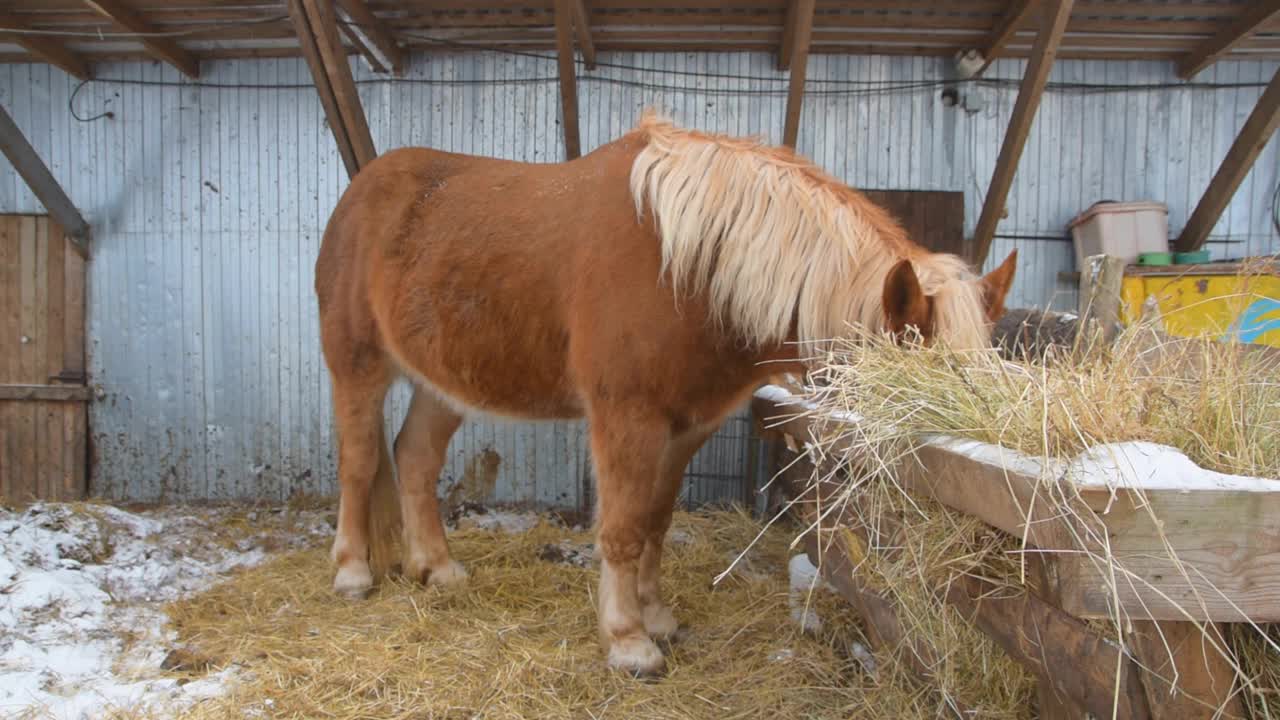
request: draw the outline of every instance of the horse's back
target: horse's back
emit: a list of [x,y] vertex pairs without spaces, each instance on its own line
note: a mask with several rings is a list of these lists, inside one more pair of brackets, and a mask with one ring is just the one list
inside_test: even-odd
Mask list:
[[625,256],[630,271],[647,272],[649,286],[656,285],[658,250],[637,220],[627,187],[630,149],[612,144],[573,163],[532,164],[413,148],[389,152],[361,170],[341,199],[326,232],[315,276],[327,355],[351,355],[361,349],[390,356],[396,366],[461,403],[501,414],[542,417],[577,417],[583,409],[568,370],[572,308],[585,275],[607,273]]

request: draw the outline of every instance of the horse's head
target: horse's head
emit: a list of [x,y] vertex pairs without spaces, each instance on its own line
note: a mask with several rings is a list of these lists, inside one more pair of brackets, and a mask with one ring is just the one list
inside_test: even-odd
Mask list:
[[[986,326],[997,321],[1004,313],[1004,301],[1014,278],[1017,254],[1016,248],[1002,264],[987,275],[944,283],[935,294],[928,294],[910,260],[900,260],[890,271],[885,279],[882,298],[886,329],[901,339],[909,328],[914,328],[924,342],[929,343],[939,336],[954,344],[973,345],[976,337],[988,337]],[[989,345],[984,339],[980,344]]]

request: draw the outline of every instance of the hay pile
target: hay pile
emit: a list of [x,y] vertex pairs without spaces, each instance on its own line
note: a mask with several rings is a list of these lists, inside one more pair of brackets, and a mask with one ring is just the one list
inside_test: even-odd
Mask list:
[[[930,434],[941,433],[1003,445],[1035,457],[1072,458],[1092,446],[1119,441],[1147,441],[1176,447],[1201,466],[1223,472],[1280,479],[1280,364],[1270,352],[1242,352],[1238,345],[1170,338],[1142,323],[1125,329],[1111,345],[1061,332],[1062,327],[1028,328],[998,344],[1005,351],[959,354],[942,347],[901,349],[884,337],[870,336],[829,345],[803,393],[815,416],[833,419],[811,452],[821,458],[837,447],[856,447],[820,464],[813,481],[831,480],[834,467],[844,490],[837,501],[873,548],[858,574],[904,607],[918,629],[914,637],[933,649],[936,691],[966,703],[1000,701],[1001,708],[987,707],[984,716],[1014,715],[1029,701],[1030,677],[1010,662],[994,659],[1001,652],[977,632],[955,627],[955,617],[934,592],[968,574],[983,577],[1010,592],[1021,592],[1020,541],[929,500],[911,496],[898,486],[890,468]],[[1240,677],[1257,718],[1280,717],[1276,680],[1280,673],[1280,649],[1275,628],[1245,626],[1234,630]],[[1066,513],[1070,485],[1046,476],[1045,502],[1059,502]],[[1122,645],[1125,620],[1117,618],[1111,629]]]
[[[474,527],[452,533],[451,548],[472,574],[467,583],[456,588],[427,588],[393,580],[364,602],[341,601],[330,591],[331,570],[324,547],[285,555],[192,599],[172,604],[167,611],[191,662],[185,666],[194,678],[212,669],[234,666],[240,679],[229,695],[194,706],[186,717],[474,718],[686,718],[791,717],[936,718],[934,700],[906,681],[886,656],[872,672],[859,649],[864,641],[845,604],[832,593],[816,591],[806,598],[823,622],[820,631],[804,633],[793,620],[787,570],[795,528],[773,527],[756,540],[761,524],[743,513],[719,512],[702,515],[677,514],[664,563],[663,586],[687,630],[669,649],[667,677],[657,682],[637,681],[607,670],[597,643],[594,597],[598,571],[589,565],[591,534],[546,521],[526,532],[512,534]],[[713,587],[713,578],[733,566],[723,580]]]

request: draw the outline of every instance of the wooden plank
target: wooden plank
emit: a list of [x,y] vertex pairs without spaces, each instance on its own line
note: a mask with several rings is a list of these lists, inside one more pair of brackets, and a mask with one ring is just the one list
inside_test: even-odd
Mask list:
[[[20,314],[17,346],[19,359],[18,382],[43,383],[39,376],[43,366],[34,346],[39,333],[40,308],[36,306],[36,245],[35,218],[23,215],[19,220],[19,272]],[[15,409],[17,417],[16,429],[19,443],[17,450],[16,477],[20,497],[39,497],[41,476],[38,472],[36,419],[39,413],[38,405],[30,404]]]
[[1037,701],[1040,720],[1085,720],[1087,711],[1069,698],[1055,690],[1050,683],[1041,681],[1037,686]]
[[332,93],[335,105],[357,164],[357,172],[375,158],[376,154],[366,118],[337,28],[334,10],[329,0],[301,0],[320,61]]
[[1043,0],[1044,16],[1019,91],[978,223],[975,230],[973,243],[975,260],[979,266],[985,262],[1010,189],[1045,86],[1073,5],[1073,0]]
[[[87,81],[93,76],[88,62],[83,56],[67,48],[64,44],[47,37],[18,33],[0,33],[0,39],[20,45],[39,60],[57,67],[77,79]],[[11,14],[0,14],[0,26],[13,29],[30,29],[30,24]]]
[[59,385],[0,383],[0,401],[68,402],[87,402],[91,397],[91,392],[88,387],[81,385]]
[[[1084,490],[1081,497],[1096,510],[1106,509],[1105,519],[1116,561],[1133,576],[1110,581],[1109,571],[1086,558],[1066,556],[1054,557],[1062,588],[1062,606],[1077,617],[1108,618],[1116,600],[1135,617],[1149,617],[1161,620],[1187,620],[1187,612],[1196,620],[1280,622],[1280,534],[1276,534],[1275,518],[1280,517],[1280,492],[1266,493],[1208,490],[1185,492],[1175,490],[1147,492]],[[1171,547],[1182,565],[1175,564],[1168,556]]]
[[[12,382],[18,379],[19,360],[17,345],[20,332],[19,272],[18,217],[0,215],[0,382]],[[0,498],[16,499],[17,461],[17,412],[21,409],[9,403],[0,403]]]
[[1200,249],[1243,180],[1280,124],[1280,69],[1274,75],[1241,129],[1206,190],[1190,216],[1175,243],[1175,250],[1184,252]]
[[[1115,645],[1082,622],[1032,594],[1009,595],[974,577],[937,590],[938,599],[954,607],[961,616],[995,641],[1012,659],[1037,676],[1042,686],[1047,686],[1097,716],[1143,720],[1150,717],[1138,666]],[[850,559],[848,550],[832,531],[838,526],[850,530],[861,540],[863,553],[872,546],[854,518],[828,515],[817,531],[805,536],[807,554],[825,578],[856,608],[876,637],[869,638],[892,651],[905,642],[916,652],[903,654],[917,675],[928,680],[932,664],[932,650],[926,642],[914,642],[897,617],[893,603],[868,588],[856,575],[856,563]],[[796,501],[792,507],[800,512],[805,527],[815,523],[826,498],[839,490],[835,482],[816,489],[806,483],[813,466],[808,460],[800,457],[786,472],[784,484]],[[904,532],[891,517],[882,515],[876,518],[890,545],[897,545],[892,539]],[[973,717],[962,711],[960,717]]]
[[364,47],[362,53],[371,66],[376,70],[384,72],[391,72],[397,75],[402,74],[404,63],[404,55],[385,24],[374,15],[364,0],[337,0],[340,11],[346,16],[346,28],[361,38],[361,43]]
[[593,71],[596,67],[596,52],[591,30],[589,15],[585,6],[585,0],[573,0],[572,7],[574,14],[574,24],[578,39],[578,43],[582,53],[586,69]]
[[571,160],[581,155],[575,64],[572,35],[572,0],[555,0],[555,30],[562,117],[566,159]]
[[70,236],[77,249],[87,256],[89,237],[89,227],[75,206],[44,163],[26,139],[5,109],[0,106],[0,149],[53,218]]
[[791,49],[788,92],[783,138],[783,144],[793,148],[796,146],[805,89],[807,66],[815,7],[815,0],[793,0],[794,20],[791,30]]
[[[32,383],[47,383],[48,349],[49,342],[48,325],[49,296],[48,291],[48,226],[47,217],[32,217],[24,218],[34,239],[34,261],[31,274],[26,280],[32,285],[33,308],[34,313],[31,319],[28,361],[28,373]],[[33,424],[31,442],[35,460],[29,473],[36,484],[37,497],[52,497],[49,467],[50,442],[47,436],[49,406],[44,403],[31,403],[31,411]]]
[[1188,80],[1233,50],[1235,47],[1268,24],[1280,17],[1280,0],[1255,0],[1252,7],[1242,9],[1238,18],[1211,38],[1198,45],[1178,63],[1178,76]]
[[1029,19],[1039,0],[1011,0],[1008,8],[997,24],[988,35],[980,47],[984,60],[980,68],[976,71],[975,76],[981,76],[990,66],[1005,50],[1007,46],[1014,38],[1016,34]]
[[302,4],[303,0],[288,0],[288,11],[297,31],[299,47],[310,71],[329,126],[339,153],[350,178],[359,171],[360,166],[349,138],[330,83],[322,62],[308,15]]
[[86,365],[85,300],[86,258],[74,252],[64,252],[63,289],[64,293],[63,308],[63,369],[65,376],[80,383],[85,383]]
[[[1053,580],[1046,589],[1068,613],[1081,618],[1112,618],[1115,599],[1128,617],[1179,621],[1189,619],[1231,622],[1246,616],[1260,623],[1280,620],[1280,535],[1274,532],[1274,518],[1280,517],[1280,493],[1237,490],[1198,490],[1152,487],[1141,490],[1077,487],[1078,494],[1051,504],[1041,495],[1046,491],[1037,471],[1021,468],[1013,455],[980,460],[942,445],[926,445],[893,469],[901,486],[979,519],[1044,551],[1043,560]],[[826,431],[821,421],[796,415],[796,409],[756,397],[751,404],[756,416],[772,420],[773,430],[816,444]],[[1112,583],[1108,565],[1095,560],[1108,553],[1131,575]],[[1171,548],[1179,559],[1180,567],[1168,559]],[[830,449],[834,454],[846,451],[837,444]]]
[[[194,79],[199,78],[199,62],[195,55],[182,48],[172,40],[160,37],[140,37],[138,39],[151,55],[171,65],[188,77]],[[155,34],[157,30],[134,11],[118,0],[82,0],[91,8],[114,22],[129,32],[141,34]]]
[[66,317],[66,292],[64,279],[66,268],[64,249],[67,243],[60,228],[44,219],[41,223],[43,230],[43,254],[46,259],[44,272],[46,292],[44,305],[46,309],[43,334],[44,354],[43,382],[52,382],[53,378],[60,377],[65,369]]
[[1195,624],[1187,622],[1157,622],[1135,621],[1128,636],[1129,645],[1136,660],[1143,668],[1143,687],[1154,719],[1186,720],[1246,717],[1238,696],[1233,694],[1236,673],[1221,652],[1229,652],[1221,626],[1210,626],[1210,635],[1214,648]]

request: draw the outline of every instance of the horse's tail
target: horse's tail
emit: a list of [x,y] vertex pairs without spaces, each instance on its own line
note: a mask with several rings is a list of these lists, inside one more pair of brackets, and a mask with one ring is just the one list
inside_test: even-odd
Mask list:
[[395,560],[396,540],[402,525],[398,489],[395,481],[393,460],[388,450],[382,423],[378,422],[378,432],[379,462],[370,492],[368,507],[368,538],[370,571],[375,579],[387,577]]

